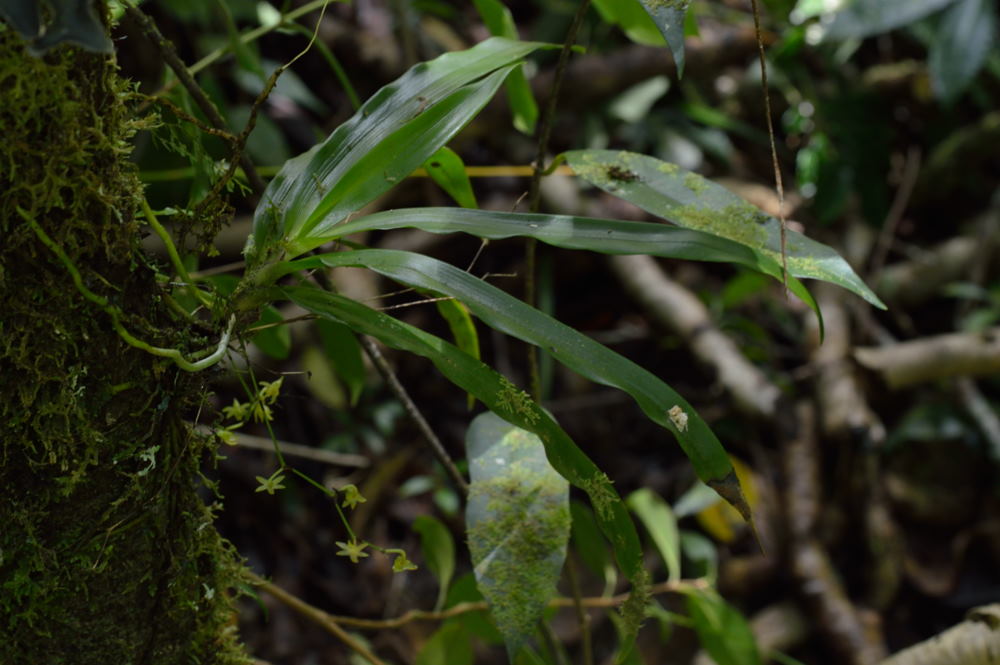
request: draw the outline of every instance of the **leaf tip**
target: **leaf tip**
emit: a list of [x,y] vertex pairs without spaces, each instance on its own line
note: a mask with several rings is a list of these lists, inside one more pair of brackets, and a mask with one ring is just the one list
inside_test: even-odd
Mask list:
[[731,470],[723,479],[712,479],[705,482],[710,487],[738,511],[745,521],[750,525],[754,532],[755,538],[758,536],[754,525],[752,511],[744,495],[735,471]]

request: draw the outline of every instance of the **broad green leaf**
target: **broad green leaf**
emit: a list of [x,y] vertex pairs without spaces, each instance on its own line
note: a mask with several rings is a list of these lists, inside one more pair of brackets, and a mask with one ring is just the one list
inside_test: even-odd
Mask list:
[[824,36],[829,39],[863,38],[890,31],[907,25],[947,6],[956,0],[856,0],[837,14]]
[[348,388],[350,405],[356,405],[365,384],[366,374],[361,347],[355,335],[348,327],[336,322],[321,319],[316,322],[328,363],[336,374]]
[[749,522],[751,516],[729,459],[716,437],[687,401],[656,376],[572,328],[561,323],[486,282],[450,265],[424,255],[392,250],[356,250],[354,251],[319,255],[280,265],[281,270],[293,271],[321,266],[334,267],[345,266],[366,267],[404,284],[454,297],[464,303],[474,315],[497,330],[538,346],[568,367],[594,382],[621,389],[633,397],[649,418],[673,433],[701,479],[737,508]]
[[760,665],[761,661],[754,637],[746,620],[739,611],[726,603],[713,589],[696,589],[687,592],[687,607],[693,621],[701,645],[718,665]]
[[444,145],[422,164],[432,179],[461,206],[467,208],[478,208],[478,204],[465,168],[465,164],[459,155]]
[[[602,150],[579,150],[564,153],[569,164],[580,177],[608,192],[679,226],[696,229],[735,241],[781,265],[780,222],[723,187],[697,174],[648,156],[624,151]],[[887,308],[869,287],[861,280],[846,261],[830,247],[811,239],[800,233],[788,230],[786,246],[788,269],[792,276],[827,281],[849,290],[881,309]]]
[[431,516],[421,515],[416,518],[413,523],[413,529],[420,534],[422,551],[428,568],[438,581],[439,587],[438,599],[435,605],[435,612],[443,608],[447,593],[455,567],[455,546],[451,533],[443,523]]
[[252,267],[269,261],[285,253],[293,256],[324,243],[330,229],[408,175],[457,133],[486,103],[515,64],[542,44],[493,38],[465,51],[445,54],[429,62],[417,64],[395,82],[382,88],[322,143],[286,163],[267,188],[255,213],[253,231],[244,250]]
[[[438,300],[435,304],[439,312],[447,322],[455,343],[460,349],[475,358],[480,360],[480,350],[478,334],[472,317],[465,304],[453,299]],[[476,398],[470,394],[468,398],[468,408],[472,410]]]
[[[513,124],[518,131],[529,135],[533,134],[538,116],[538,107],[524,72],[524,66],[515,69],[508,78],[505,84],[508,100],[513,116]],[[518,30],[509,9],[500,0],[473,0],[478,12],[492,35],[514,40],[519,38]]]
[[677,67],[678,79],[683,75],[685,60],[684,46],[685,24],[685,16],[692,0],[640,0],[642,6],[652,19],[670,48]]
[[933,88],[938,97],[949,103],[956,99],[967,87],[981,68],[990,52],[996,46],[997,14],[995,0],[960,0],[944,12],[936,30],[936,38],[931,44],[927,60]]
[[446,622],[429,637],[415,657],[416,665],[473,665],[474,657],[471,637],[462,624],[457,622]]
[[345,297],[308,287],[290,287],[274,291],[276,297],[285,297],[321,317],[341,322],[362,334],[373,336],[391,347],[428,358],[446,378],[473,395],[491,410],[502,415],[510,423],[537,434],[543,443],[549,463],[568,481],[586,492],[595,508],[600,528],[611,543],[620,567],[631,580],[639,579],[642,572],[639,539],[627,510],[610,481],[547,413],[503,376],[444,340]]
[[640,519],[652,538],[666,565],[668,573],[668,580],[675,581],[680,580],[680,551],[679,538],[676,518],[667,503],[658,495],[647,488],[643,488],[634,492],[627,497],[626,503],[629,507]]
[[466,513],[467,538],[478,586],[486,599],[512,657],[528,641],[549,601],[556,593],[556,587],[565,558],[570,529],[568,482],[547,462],[544,446],[538,436],[511,424],[492,412],[486,412],[473,419],[466,436],[466,448],[471,480]]

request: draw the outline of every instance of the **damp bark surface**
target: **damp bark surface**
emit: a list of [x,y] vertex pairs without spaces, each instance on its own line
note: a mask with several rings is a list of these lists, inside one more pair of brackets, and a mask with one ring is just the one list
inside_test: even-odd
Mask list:
[[0,311],[0,663],[152,664],[249,662],[236,637],[231,599],[242,568],[232,548],[214,531],[212,510],[198,495],[201,464],[214,459],[211,442],[194,437],[181,419],[204,398],[203,375],[181,372],[171,362],[125,344],[107,313],[81,295],[64,261],[41,241],[29,218],[59,247],[79,271],[82,284],[122,311],[122,325],[132,334],[156,346],[195,350],[214,342],[172,316],[160,301],[156,273],[139,247],[141,229],[135,214],[142,188],[128,159],[131,137],[143,122],[133,115],[131,85],[118,77],[113,58],[63,45],[38,58],[29,55],[12,29],[0,33]]

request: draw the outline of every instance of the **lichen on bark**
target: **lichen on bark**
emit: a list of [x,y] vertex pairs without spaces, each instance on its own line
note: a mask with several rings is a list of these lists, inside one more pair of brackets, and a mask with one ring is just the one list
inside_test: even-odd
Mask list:
[[77,265],[88,288],[111,300],[124,314],[123,322],[135,335],[162,346],[198,348],[207,342],[173,319],[159,300],[154,272],[141,252],[135,209],[142,189],[128,160],[131,137],[138,125],[129,106],[131,85],[118,76],[113,58],[62,45],[39,59],[28,54],[20,38],[0,24],[0,322],[0,630],[0,662],[11,665],[43,663],[103,664],[249,663],[235,633],[232,602],[241,572],[239,557],[212,527],[212,510],[198,497],[199,468],[214,456],[209,442],[195,437],[180,417],[203,398],[203,379],[125,344],[112,328],[110,318],[76,290],[64,265],[39,239],[22,217],[28,214]]

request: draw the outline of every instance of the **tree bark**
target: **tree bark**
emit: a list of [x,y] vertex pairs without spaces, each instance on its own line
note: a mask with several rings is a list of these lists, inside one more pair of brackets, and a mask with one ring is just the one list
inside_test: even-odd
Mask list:
[[122,310],[122,325],[133,335],[157,346],[196,349],[209,344],[173,318],[161,303],[154,271],[139,247],[140,229],[135,214],[142,188],[128,159],[130,138],[138,126],[128,107],[131,87],[118,77],[113,58],[63,45],[36,59],[12,29],[0,31],[0,288],[0,662],[11,665],[45,663],[102,664],[250,663],[235,637],[231,592],[243,570],[233,548],[219,537],[212,524],[212,511],[197,495],[202,462],[213,459],[213,440],[196,437],[180,418],[203,399],[203,379],[125,343],[106,312],[82,295],[65,263],[40,238],[30,219],[79,270],[82,285]]

